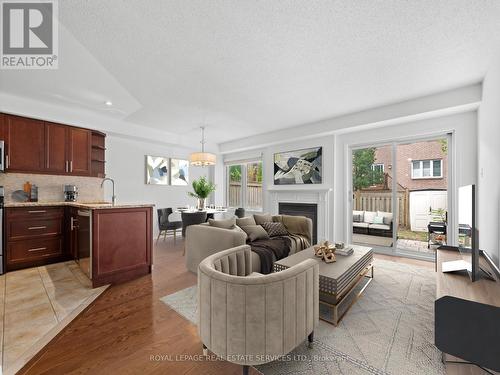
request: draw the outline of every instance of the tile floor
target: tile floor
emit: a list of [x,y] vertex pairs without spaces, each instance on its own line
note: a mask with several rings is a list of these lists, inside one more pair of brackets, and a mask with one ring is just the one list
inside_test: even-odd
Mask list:
[[59,325],[68,324],[63,322],[68,315],[87,301],[93,299],[104,291],[106,287],[92,289],[90,281],[83,273],[75,262],[71,261],[11,272],[0,276],[0,330],[1,336],[0,345],[2,356],[2,369],[8,369],[40,340]]

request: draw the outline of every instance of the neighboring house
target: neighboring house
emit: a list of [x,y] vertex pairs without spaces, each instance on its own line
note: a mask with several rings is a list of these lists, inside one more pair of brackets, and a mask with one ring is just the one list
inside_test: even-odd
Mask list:
[[[397,176],[395,176],[398,184],[410,191],[426,190],[428,189],[443,190],[447,190],[447,157],[446,152],[443,152],[443,145],[441,141],[438,140],[434,141],[426,141],[403,145],[399,145],[397,149]],[[384,171],[389,177],[393,177],[392,147],[388,146],[386,147],[380,147],[376,149],[375,158],[374,169]]]

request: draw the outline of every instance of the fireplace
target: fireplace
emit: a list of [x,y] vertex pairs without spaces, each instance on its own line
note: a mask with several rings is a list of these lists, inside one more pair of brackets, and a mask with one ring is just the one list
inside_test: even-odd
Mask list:
[[313,244],[317,244],[317,228],[318,206],[316,203],[299,203],[279,202],[278,209],[280,214],[290,215],[297,216],[304,216],[309,218],[312,220],[313,230]]

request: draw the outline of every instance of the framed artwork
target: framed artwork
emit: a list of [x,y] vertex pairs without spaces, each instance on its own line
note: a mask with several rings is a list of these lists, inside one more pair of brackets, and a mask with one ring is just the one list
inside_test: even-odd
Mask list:
[[322,147],[316,147],[314,148],[310,148],[284,152],[274,154],[274,185],[280,185],[309,184],[322,184]]
[[171,185],[180,186],[188,185],[189,179],[189,160],[177,159],[172,158],[170,163],[171,179]]
[[152,156],[148,155],[146,157],[146,184],[163,185],[169,185],[169,158],[165,157]]

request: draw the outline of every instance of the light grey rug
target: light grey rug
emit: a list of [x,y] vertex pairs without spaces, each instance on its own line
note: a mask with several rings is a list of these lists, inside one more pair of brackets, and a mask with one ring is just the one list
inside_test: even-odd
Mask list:
[[[445,370],[441,360],[441,352],[433,345],[434,329],[433,307],[435,296],[435,273],[430,269],[387,261],[376,260],[374,264],[375,278],[365,291],[363,296],[355,303],[337,327],[321,321],[315,331],[315,343],[313,349],[309,349],[305,343],[294,350],[287,359],[255,367],[265,375],[284,374],[406,374],[444,374]],[[196,286],[194,286],[160,299],[187,319],[196,324]]]

